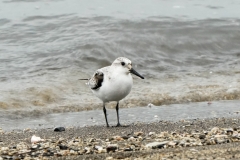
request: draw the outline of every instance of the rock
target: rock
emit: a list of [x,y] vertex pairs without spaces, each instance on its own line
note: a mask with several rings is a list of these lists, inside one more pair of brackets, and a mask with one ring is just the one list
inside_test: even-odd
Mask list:
[[135,137],[136,136],[140,136],[143,135],[143,132],[134,132]]
[[124,148],[124,151],[132,151],[132,148],[128,147],[130,148]]
[[229,136],[225,135],[215,135],[214,138],[227,138]]
[[8,151],[10,149],[7,147],[1,147],[1,151]]
[[114,136],[113,139],[119,141],[125,140],[120,136]]
[[233,135],[234,130],[230,128],[231,129],[227,129],[226,131],[227,135]]
[[57,127],[53,130],[56,132],[60,132],[65,131],[65,128],[63,127]]
[[32,145],[31,150],[36,150],[41,146],[39,145],[34,145],[36,144]]
[[155,142],[149,143],[145,146],[148,148],[156,149],[157,148],[163,148],[165,144],[166,146],[166,144],[170,142],[168,141],[164,141],[162,142]]
[[176,143],[172,141],[171,141],[166,145],[172,146],[172,147],[176,145]]
[[74,150],[70,150],[70,152],[68,152],[72,155],[75,155],[76,154]]
[[92,152],[90,148],[89,147],[85,147],[85,152],[86,154],[90,154]]
[[131,145],[130,147],[133,151],[134,150],[136,149],[135,145]]
[[215,134],[220,133],[220,129],[217,127],[213,127],[215,128],[212,128],[209,134],[212,135],[217,135]]
[[226,143],[228,141],[226,139],[218,138],[214,141],[216,141],[216,143],[221,144],[222,143]]
[[176,136],[178,134],[176,132],[172,132],[171,134],[172,136]]
[[31,131],[31,129],[29,128],[27,128],[22,131],[26,132]]
[[204,134],[200,134],[199,137],[199,139],[205,139],[206,137],[206,135]]
[[118,145],[116,144],[109,144],[106,149],[107,151],[108,152],[113,151],[114,152],[118,149]]
[[89,143],[94,142],[97,140],[94,138],[90,138],[89,141]]
[[162,132],[156,136],[159,138],[165,138],[170,136],[168,132]]
[[34,135],[31,137],[31,143],[36,143],[44,141],[44,139],[41,139],[41,138]]
[[36,152],[32,152],[31,155],[32,156],[36,156]]
[[127,140],[132,142],[133,141],[137,141],[137,139],[133,137],[131,137]]
[[95,146],[95,148],[98,152],[99,153],[106,153],[106,149],[102,149],[104,148],[101,146]]
[[156,136],[156,133],[154,132],[149,132],[149,136],[154,137]]
[[121,137],[125,140],[129,138],[129,136],[123,136]]
[[192,152],[199,152],[199,151],[193,148],[189,150]]
[[61,150],[67,150],[69,148],[67,146],[60,144],[59,147]]

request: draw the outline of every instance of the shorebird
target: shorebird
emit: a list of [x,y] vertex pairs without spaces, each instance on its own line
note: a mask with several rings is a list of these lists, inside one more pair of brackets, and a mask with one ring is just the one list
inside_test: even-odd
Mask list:
[[119,121],[119,101],[126,97],[130,92],[133,84],[131,73],[143,79],[145,78],[142,76],[136,71],[132,68],[132,64],[130,60],[124,57],[118,57],[110,66],[104,67],[102,68],[97,70],[90,79],[79,79],[82,80],[88,80],[87,84],[90,88],[95,96],[97,96],[103,103],[103,110],[106,122],[107,127],[109,127],[108,121],[107,118],[107,112],[105,107],[105,103],[112,101],[116,101],[117,103],[116,107],[117,117],[117,127],[121,126],[120,122]]

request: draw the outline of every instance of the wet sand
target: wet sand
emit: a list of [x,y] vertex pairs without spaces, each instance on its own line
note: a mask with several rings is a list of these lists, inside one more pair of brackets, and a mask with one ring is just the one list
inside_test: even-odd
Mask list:
[[[123,124],[129,124],[139,122],[144,123],[148,123],[157,122],[163,120],[167,120],[175,122],[184,119],[195,119],[218,118],[223,117],[227,118],[229,117],[238,116],[240,100],[235,100],[233,101],[223,101],[201,102],[197,103],[177,104],[159,106],[149,105],[145,107],[120,108],[120,122]],[[103,112],[102,108],[98,110],[94,110],[78,112],[56,113],[51,114],[47,113],[42,110],[42,112],[34,110],[26,111],[22,111],[6,112],[2,111],[0,114],[0,122],[1,120],[0,128],[6,131],[16,130],[20,129],[21,130],[28,128],[35,129],[41,129],[52,128],[60,126],[67,127],[79,127],[92,126],[96,125],[98,126],[105,125],[105,121]],[[108,121],[110,125],[115,125],[117,121],[116,116],[116,111],[113,107],[112,109],[107,106]]]
[[[62,132],[54,132],[53,129],[40,129],[36,130],[28,129],[24,131],[18,131],[4,132],[0,133],[0,141],[1,147],[8,147],[12,149],[20,144],[24,143],[32,151],[33,146],[30,142],[30,138],[34,134],[49,141],[53,144],[57,143],[61,140],[66,142],[67,150],[70,150],[72,144],[70,144],[71,140],[82,139],[84,143],[82,152],[76,155],[71,155],[69,151],[61,156],[56,154],[48,155],[39,155],[40,158],[63,159],[130,159],[138,158],[141,159],[215,159],[239,159],[240,157],[239,150],[240,152],[240,118],[236,117],[228,118],[220,118],[204,119],[181,120],[176,122],[168,121],[162,121],[151,123],[136,123],[123,127],[113,127],[107,128],[103,126],[77,127],[69,128]],[[190,135],[188,137],[194,137],[199,140],[201,140],[202,145],[197,146],[179,145],[175,144],[175,147],[165,147],[165,146],[147,149],[145,146],[150,142],[158,141],[159,137],[163,132],[167,132],[168,137],[174,134],[179,135]],[[112,144],[118,145],[118,149],[109,150],[107,153],[96,153],[95,151],[87,153],[85,147],[94,148],[95,144],[99,140]],[[209,140],[211,140],[211,136],[220,136],[227,130],[224,140],[220,142],[216,141],[206,143],[199,138],[194,136],[196,133],[209,135]],[[135,143],[128,139],[132,137],[138,139],[140,137],[144,138],[138,143],[140,149],[131,150],[121,149],[121,145],[129,145]],[[229,130],[236,133],[237,138],[232,140],[233,136],[227,134]],[[10,158],[10,156],[1,154],[2,158]],[[216,127],[219,130],[216,132]],[[154,137],[151,135],[157,135]]]

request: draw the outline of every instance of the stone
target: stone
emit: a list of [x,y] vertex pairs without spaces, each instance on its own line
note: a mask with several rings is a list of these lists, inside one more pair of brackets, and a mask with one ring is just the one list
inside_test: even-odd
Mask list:
[[215,135],[220,132],[220,128],[216,127],[212,128],[209,134],[211,135]]
[[118,145],[116,144],[109,144],[106,149],[107,151],[108,152],[113,151],[114,152],[118,149]]
[[199,139],[205,139],[206,137],[206,135],[204,134],[200,134],[199,137]]
[[7,147],[1,147],[1,151],[8,151],[10,149]]
[[136,141],[137,139],[133,137],[131,137],[127,140],[130,141]]
[[65,128],[63,127],[57,127],[53,130],[56,132],[60,132],[65,131]]
[[167,144],[170,146],[175,146],[177,144],[175,142],[171,141]]
[[41,139],[41,138],[34,135],[31,137],[31,143],[36,143],[44,141],[44,139]]
[[155,136],[157,134],[154,132],[149,132],[149,136]]
[[129,138],[129,136],[123,136],[121,137],[125,140]]
[[215,135],[214,138],[227,138],[227,135]]
[[27,128],[22,131],[26,132],[31,131],[31,129],[29,128]]
[[227,135],[233,135],[233,131],[234,133],[233,129],[229,129],[227,130],[226,131]]
[[69,148],[67,146],[60,144],[59,147],[61,150],[67,150]]
[[136,136],[140,136],[143,135],[143,132],[134,132],[135,137]]
[[166,146],[166,144],[170,142],[168,141],[164,141],[162,142],[155,142],[149,143],[145,146],[148,148],[156,149],[157,148],[163,148],[165,144]]
[[95,150],[96,149],[98,153],[106,153],[106,149],[102,149],[104,148],[101,146],[95,146]]
[[75,155],[75,151],[74,150],[70,150],[70,152],[68,152],[72,155]]
[[126,148],[124,148],[124,151],[130,151],[134,150],[130,147]]
[[86,154],[90,154],[91,153],[91,149],[89,147],[85,147],[85,152]]
[[89,141],[89,143],[94,142],[97,140],[94,138],[90,138]]
[[40,146],[41,145],[34,144],[33,146],[32,144],[31,150],[37,150]]
[[114,139],[118,141],[120,141],[125,140],[120,136],[114,136]]

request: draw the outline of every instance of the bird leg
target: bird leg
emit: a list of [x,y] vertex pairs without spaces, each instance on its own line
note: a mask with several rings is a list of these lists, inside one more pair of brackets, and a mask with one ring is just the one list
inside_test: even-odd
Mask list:
[[108,120],[107,121],[107,116],[106,112],[105,103],[103,103],[103,110],[105,117],[107,127],[109,127]]
[[118,113],[119,109],[119,103],[118,101],[116,106],[117,118],[117,123],[116,127],[120,127],[121,125],[119,121],[119,111]]

